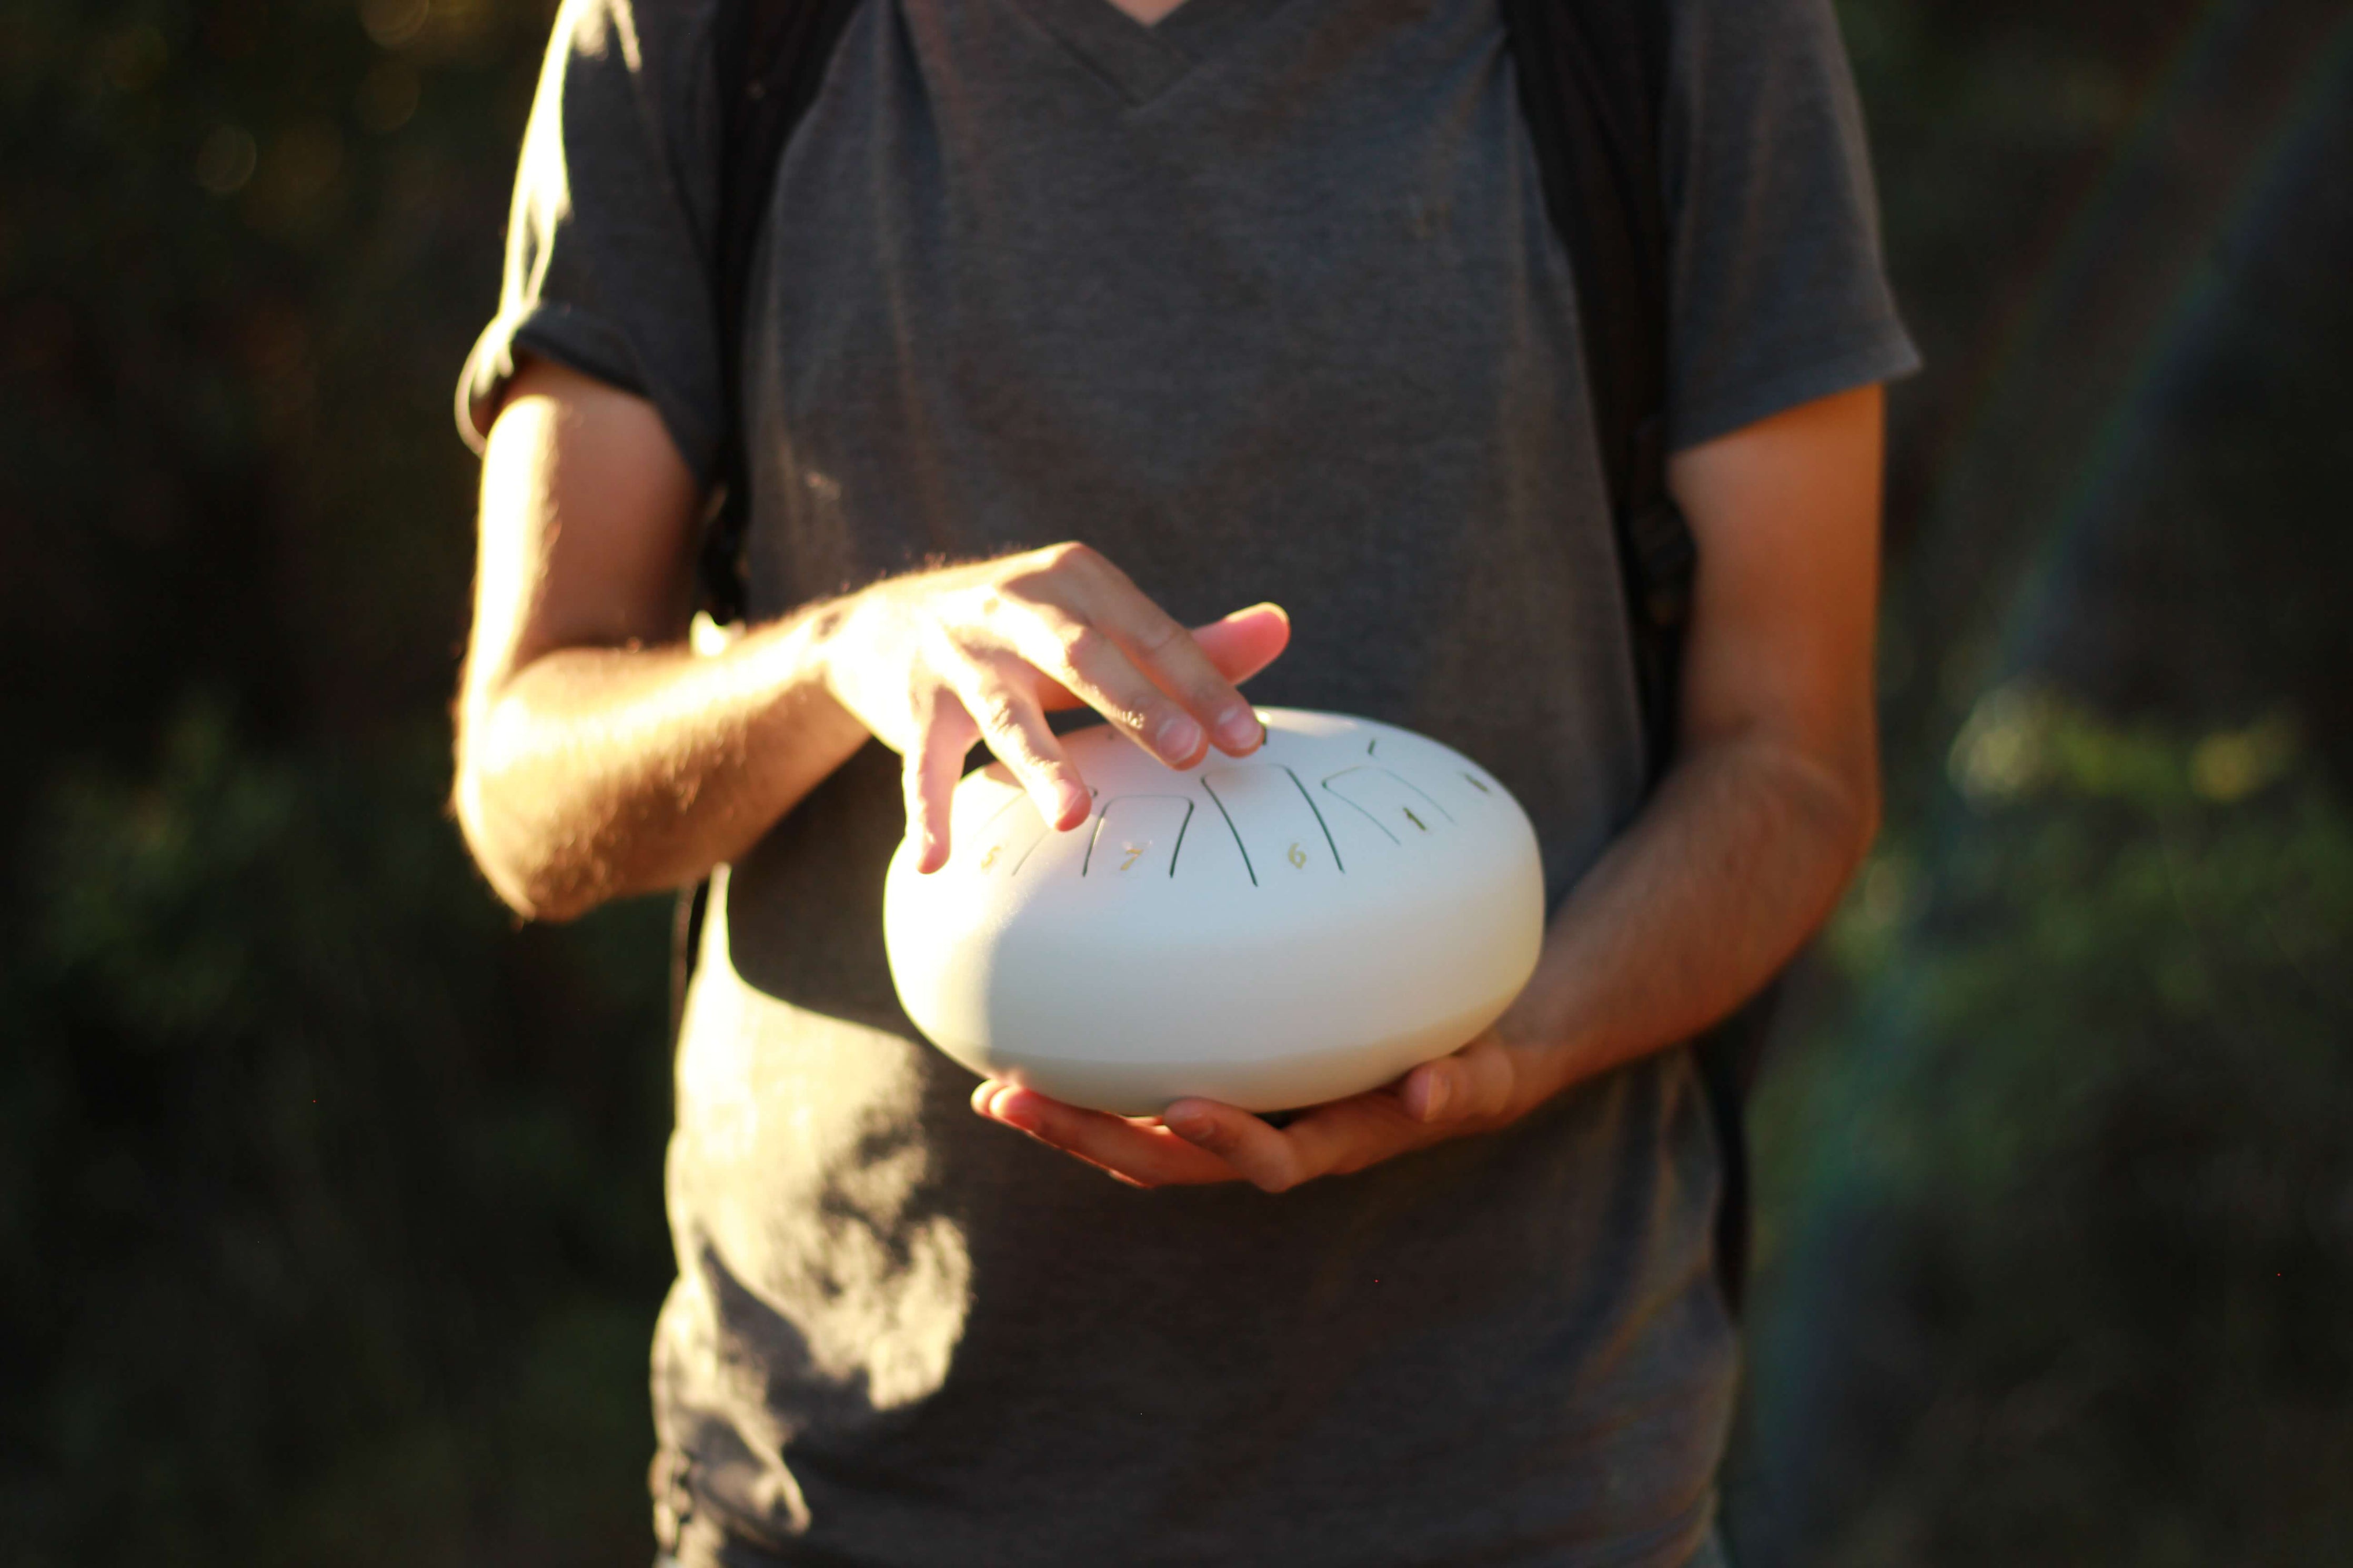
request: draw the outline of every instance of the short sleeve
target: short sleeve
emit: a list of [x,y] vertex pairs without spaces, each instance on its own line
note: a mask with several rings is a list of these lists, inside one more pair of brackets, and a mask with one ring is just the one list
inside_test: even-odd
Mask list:
[[719,181],[718,113],[710,37],[716,0],[564,0],[555,26],[526,132],[510,219],[500,310],[470,353],[457,395],[459,432],[479,451],[521,354],[539,354],[648,399],[656,406],[691,469],[708,483],[725,419],[713,279]]
[[1814,398],[1910,374],[1920,364],[1884,273],[1862,110],[1830,0],[1681,0],[1675,7],[1662,136],[1662,173],[1671,228],[1669,446],[1688,447]]

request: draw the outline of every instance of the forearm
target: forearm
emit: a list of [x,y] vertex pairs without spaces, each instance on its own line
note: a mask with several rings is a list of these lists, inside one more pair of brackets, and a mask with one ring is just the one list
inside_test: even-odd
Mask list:
[[754,631],[716,656],[699,656],[683,645],[649,648],[571,647],[543,653],[490,692],[470,696],[461,720],[455,805],[477,860],[507,903],[531,918],[569,919],[613,898],[684,885],[740,853],[865,742],[869,732],[831,697],[822,671],[823,645],[834,611],[822,605]]
[[1669,481],[1695,533],[1699,564],[1684,650],[1678,758],[1644,809],[1556,911],[1537,980],[1507,1023],[1531,1038],[1552,1041],[1563,1082],[1576,1081],[1647,1051],[1689,1037],[1736,1007],[1788,960],[1828,914],[1878,827],[1879,794],[1872,686],[1882,413],[1880,391],[1871,386],[1814,401],[1675,456]]
[[1736,1008],[1789,959],[1829,914],[1876,829],[1876,780],[1864,770],[1836,771],[1766,735],[1728,736],[1694,752],[1671,770],[1648,805],[1565,900],[1550,924],[1536,975],[1497,1029],[1505,1039],[1542,1048],[1553,1063],[1551,1089],[1583,1080],[1629,1059],[1693,1036]]
[[948,801],[969,750],[984,740],[1027,786],[1046,821],[1075,826],[1089,797],[1048,725],[1046,709],[1085,702],[1176,766],[1215,746],[1237,756],[1256,749],[1262,731],[1234,685],[1282,651],[1289,623],[1274,606],[1254,606],[1188,633],[1113,565],[1076,542],[889,580],[753,632],[713,658],[698,658],[684,643],[703,491],[655,407],[643,397],[536,359],[520,369],[491,433],[484,461],[475,614],[458,712],[456,810],[476,859],[506,902],[528,917],[566,919],[613,897],[682,885],[741,853],[871,736],[898,752],[921,870],[936,869],[949,853]]

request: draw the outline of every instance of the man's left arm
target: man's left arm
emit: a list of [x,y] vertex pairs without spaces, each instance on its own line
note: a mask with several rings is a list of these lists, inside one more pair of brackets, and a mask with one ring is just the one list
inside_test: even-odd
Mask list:
[[1158,1119],[1124,1119],[1074,1108],[992,1079],[975,1090],[975,1109],[1140,1185],[1249,1180],[1270,1191],[1360,1168],[1418,1147],[1506,1124],[1569,1086],[1696,1034],[1732,1011],[1778,971],[1827,917],[1875,833],[1880,807],[1873,680],[1883,419],[1882,389],[1873,385],[1810,402],[1676,454],[1668,479],[1697,539],[1699,565],[1684,658],[1677,759],[1641,813],[1573,889],[1552,919],[1535,974],[1511,1008],[1481,1038],[1380,1089],[1312,1110],[1280,1129],[1250,1113],[1201,1100],[1176,1101]]

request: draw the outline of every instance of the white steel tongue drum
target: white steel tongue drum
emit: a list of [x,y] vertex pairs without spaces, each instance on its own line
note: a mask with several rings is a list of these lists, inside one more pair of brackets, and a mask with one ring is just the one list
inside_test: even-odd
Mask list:
[[1311,710],[1261,709],[1267,743],[1249,757],[1173,771],[1108,727],[1076,731],[1062,739],[1095,797],[1090,820],[1071,831],[1051,832],[1000,763],[965,775],[954,794],[950,861],[934,875],[918,874],[903,845],[889,869],[883,913],[888,957],[902,1005],[924,1035],[961,1065],[1071,1103],[1127,1115],[1155,1115],[1174,1100],[1198,1095],[1261,1112],[1303,1107],[1366,1090],[1468,1042],[1502,1013],[1533,973],[1543,932],[1544,887],[1536,838],[1525,814],[1498,781],[1452,749],[1393,725]]

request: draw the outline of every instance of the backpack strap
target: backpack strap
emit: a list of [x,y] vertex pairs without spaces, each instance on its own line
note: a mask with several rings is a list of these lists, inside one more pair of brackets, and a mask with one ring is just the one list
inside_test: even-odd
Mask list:
[[844,26],[861,0],[724,0],[714,26],[714,45],[722,109],[722,184],[714,271],[725,420],[717,468],[718,500],[705,534],[700,566],[704,605],[722,626],[741,619],[744,610],[743,553],[749,519],[749,468],[742,403],[751,279],[777,171],[786,142],[814,101]]
[[1667,491],[1665,477],[1669,246],[1658,142],[1666,73],[1665,0],[1499,0],[1549,216],[1567,249],[1577,289],[1588,390],[1613,517],[1633,642],[1649,781],[1655,784],[1672,756],[1682,643],[1695,557],[1688,527]]
[[[743,389],[752,271],[784,147],[817,97],[843,28],[860,0],[723,0],[714,23],[713,51],[722,116],[722,184],[713,264],[724,416],[712,509],[706,521],[697,567],[702,606],[722,626],[741,620],[745,613],[744,553],[750,515],[750,486]],[[670,1001],[671,1038],[678,1039],[710,896],[707,878],[680,896],[673,921]]]
[[[1646,780],[1654,788],[1673,757],[1683,639],[1697,556],[1690,528],[1666,485],[1669,235],[1658,144],[1668,60],[1666,0],[1499,0],[1549,216],[1567,250],[1577,289],[1588,381],[1622,574],[1644,735]],[[1744,1290],[1748,1248],[1748,1177],[1743,1107],[1761,1061],[1776,988],[1770,987],[1694,1043],[1694,1058],[1724,1159],[1724,1189],[1717,1216],[1716,1264],[1725,1297],[1736,1309]]]

